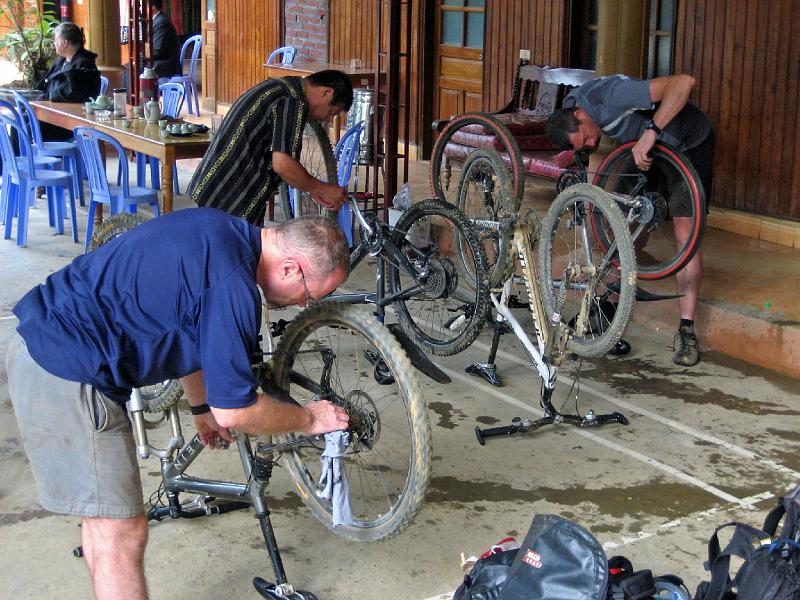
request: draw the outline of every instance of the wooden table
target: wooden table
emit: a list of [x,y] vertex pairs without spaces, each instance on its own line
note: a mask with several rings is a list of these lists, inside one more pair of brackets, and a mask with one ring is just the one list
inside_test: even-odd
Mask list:
[[120,143],[123,148],[144,153],[159,159],[161,166],[161,185],[163,212],[167,213],[173,211],[173,167],[178,159],[202,157],[210,144],[211,136],[206,133],[202,134],[198,133],[188,137],[174,137],[160,138],[158,124],[147,124],[144,119],[134,119],[131,128],[124,128],[121,120],[98,120],[95,115],[86,115],[83,103],[56,103],[48,101],[33,101],[31,103],[38,119],[70,130],[80,126],[90,126],[110,135]]

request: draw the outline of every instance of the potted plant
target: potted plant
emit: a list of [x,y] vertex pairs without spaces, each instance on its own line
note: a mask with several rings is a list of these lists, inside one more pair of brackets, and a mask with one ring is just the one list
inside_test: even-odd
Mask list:
[[26,89],[33,90],[38,82],[48,71],[55,56],[55,50],[53,42],[53,28],[59,23],[53,16],[43,13],[37,0],[0,0],[0,16],[5,17],[11,25],[10,31],[0,37],[0,50],[17,68],[24,79],[4,85],[10,89]]

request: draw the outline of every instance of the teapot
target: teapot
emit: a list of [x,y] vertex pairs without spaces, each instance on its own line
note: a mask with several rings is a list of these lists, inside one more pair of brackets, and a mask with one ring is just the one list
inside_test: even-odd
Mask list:
[[145,117],[148,124],[157,124],[160,119],[162,118],[160,104],[155,100],[151,100],[145,104],[144,109]]
[[95,108],[103,110],[112,108],[112,103],[111,99],[107,96],[103,95],[100,95],[95,98],[93,102],[95,106]]

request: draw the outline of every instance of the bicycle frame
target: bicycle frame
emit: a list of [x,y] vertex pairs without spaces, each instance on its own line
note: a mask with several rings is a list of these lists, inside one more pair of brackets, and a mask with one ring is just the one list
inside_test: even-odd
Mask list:
[[[527,353],[543,382],[540,403],[545,412],[543,417],[534,421],[516,418],[512,425],[482,429],[476,426],[475,431],[479,443],[484,446],[486,438],[527,432],[549,424],[563,422],[581,427],[587,427],[610,423],[628,424],[627,418],[618,412],[598,416],[591,409],[584,416],[560,414],[550,401],[556,384],[558,368],[565,353],[565,346],[569,336],[569,330],[561,321],[561,313],[565,300],[566,289],[570,284],[570,274],[567,270],[559,283],[559,292],[556,299],[554,313],[547,319],[542,299],[533,255],[531,250],[535,241],[524,224],[514,223],[513,228],[514,251],[522,267],[522,276],[528,295],[528,305],[534,322],[535,340],[531,339],[509,308],[509,301],[514,278],[508,278],[500,292],[490,292],[490,299],[502,321],[507,322]],[[588,318],[589,307],[585,302],[577,318],[579,322]],[[499,328],[495,333],[495,339],[499,334]],[[496,341],[492,346],[496,351]]]

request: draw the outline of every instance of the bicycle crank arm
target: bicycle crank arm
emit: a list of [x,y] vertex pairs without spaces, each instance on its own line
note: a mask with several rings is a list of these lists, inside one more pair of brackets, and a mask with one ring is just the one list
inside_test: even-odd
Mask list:
[[533,422],[528,419],[521,419],[516,416],[511,425],[482,429],[478,427],[475,428],[476,436],[480,445],[485,445],[485,439],[490,437],[507,436],[519,433],[526,433],[548,424],[552,424],[554,420],[551,416],[547,415]]

